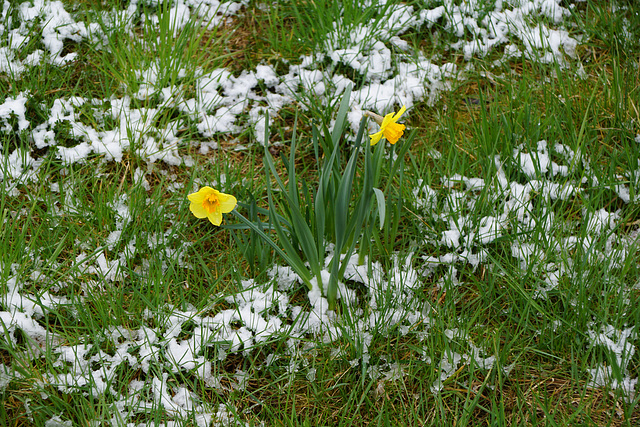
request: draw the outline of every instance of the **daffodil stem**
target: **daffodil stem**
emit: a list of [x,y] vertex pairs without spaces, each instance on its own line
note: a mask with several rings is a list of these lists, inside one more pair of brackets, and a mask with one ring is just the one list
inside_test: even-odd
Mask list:
[[363,265],[364,263],[367,252],[369,249],[369,244],[368,246],[369,238],[368,233],[365,228],[365,230],[363,234],[363,238],[359,249],[358,260],[358,265]]

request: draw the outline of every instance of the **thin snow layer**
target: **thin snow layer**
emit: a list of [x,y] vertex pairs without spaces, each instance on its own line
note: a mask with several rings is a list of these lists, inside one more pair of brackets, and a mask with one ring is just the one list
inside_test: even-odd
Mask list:
[[[474,268],[487,261],[488,247],[506,235],[511,243],[511,256],[518,260],[523,272],[534,266],[542,280],[535,285],[534,297],[545,299],[563,277],[573,279],[573,266],[570,251],[581,250],[589,262],[605,265],[607,271],[619,268],[634,250],[626,239],[615,232],[623,219],[618,211],[611,212],[603,208],[593,212],[583,209],[581,226],[571,225],[558,218],[551,205],[558,201],[569,201],[578,196],[585,198],[583,186],[597,186],[600,181],[589,165],[589,160],[561,143],[549,144],[545,139],[529,146],[520,145],[504,160],[498,156],[494,157],[495,174],[490,182],[457,174],[442,179],[443,187],[450,189],[442,195],[422,183],[415,191],[417,205],[442,225],[441,231],[425,230],[425,243],[438,245],[450,253],[444,255],[423,257],[430,264],[466,262]],[[554,231],[573,229],[578,234],[567,236]],[[522,176],[525,180],[511,181],[507,176]],[[433,209],[442,203],[442,211],[437,215]],[[626,194],[630,192],[630,186],[620,183]],[[623,203],[630,201],[620,196]],[[546,258],[555,258],[552,263]]]
[[592,379],[590,385],[593,387],[609,387],[614,390],[620,390],[627,402],[631,402],[635,400],[636,396],[636,389],[638,378],[632,378],[629,371],[629,364],[636,351],[636,347],[631,342],[638,339],[638,332],[635,326],[630,327],[622,330],[618,330],[610,325],[605,325],[600,328],[595,330],[589,330],[587,335],[592,346],[602,348],[607,352],[609,356],[604,364],[600,364],[594,368],[588,370]]
[[[463,50],[468,58],[475,54],[485,54],[499,45],[505,45],[505,57],[524,54],[533,60],[567,62],[579,40],[569,36],[561,25],[570,12],[559,4],[561,0],[540,0],[525,2],[487,2],[467,1],[457,5],[447,0],[434,3],[432,9],[419,9],[401,4],[363,2],[362,7],[377,7],[378,16],[370,23],[352,25],[339,18],[318,51],[289,66],[288,72],[279,75],[271,65],[260,65],[237,76],[224,69],[206,71],[169,58],[166,64],[157,63],[135,71],[139,81],[136,88],[123,87],[125,94],[104,99],[73,98],[56,100],[46,121],[35,123],[26,119],[25,106],[30,94],[7,95],[0,105],[0,132],[25,132],[38,150],[48,148],[64,163],[84,162],[89,156],[103,156],[105,160],[119,161],[128,149],[149,163],[161,161],[171,165],[192,164],[192,159],[180,154],[180,148],[186,145],[181,136],[181,129],[192,128],[208,141],[200,143],[202,152],[218,147],[215,138],[251,129],[258,144],[266,144],[267,116],[275,117],[283,107],[295,103],[306,109],[311,103],[330,109],[348,85],[354,87],[349,122],[356,131],[366,109],[384,113],[402,104],[409,108],[417,102],[425,101],[431,106],[442,92],[451,89],[453,79],[464,79],[464,72],[453,63],[438,64],[418,53],[405,52],[409,45],[398,37],[411,29],[431,27],[437,22],[458,41],[452,46]],[[0,33],[6,35],[0,42],[0,71],[16,77],[45,62],[60,66],[76,59],[76,54],[64,48],[82,41],[94,44],[97,48],[108,49],[106,31],[121,31],[128,37],[136,37],[132,23],[158,2],[131,1],[126,9],[102,12],[96,22],[88,23],[66,10],[60,1],[38,0],[13,6],[8,2],[3,2],[2,11],[6,24],[0,24]],[[149,16],[144,25],[170,30],[169,37],[191,23],[214,27],[239,11],[248,2],[221,2],[214,0],[179,0],[162,14]],[[21,173],[32,165],[21,164],[16,154],[0,159],[1,176],[24,180],[33,175]],[[42,39],[45,50],[36,50],[23,59],[18,53],[22,47],[31,45],[33,37]],[[179,77],[194,80],[182,85],[173,85],[161,74],[177,67]],[[365,82],[357,84],[337,70],[345,67]],[[61,124],[67,125],[65,135],[57,132]],[[173,120],[175,108],[183,114]],[[18,10],[17,18],[11,12],[15,6]],[[542,24],[541,19],[554,24]]]
[[[485,56],[497,46],[504,45],[504,59],[525,55],[528,59],[546,63],[558,63],[562,66],[567,65],[567,57],[574,58],[579,39],[570,36],[568,30],[561,28],[553,29],[541,23],[530,24],[540,18],[547,19],[557,24],[562,23],[564,17],[572,14],[570,10],[561,6],[561,0],[543,0],[506,2],[496,1],[492,10],[484,0],[469,0],[457,5],[447,1],[441,10],[447,21],[447,28],[461,40],[452,47],[462,50],[467,60],[475,55]],[[465,35],[470,39],[465,41]]]

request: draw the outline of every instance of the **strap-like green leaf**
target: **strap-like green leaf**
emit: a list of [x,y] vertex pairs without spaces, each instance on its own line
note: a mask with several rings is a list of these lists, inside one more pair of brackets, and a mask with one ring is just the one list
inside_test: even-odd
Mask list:
[[[256,232],[262,239],[266,243],[270,245],[294,270],[301,278],[309,288],[311,288],[310,281],[311,277],[308,270],[302,261],[294,251],[290,251],[285,247],[286,252],[284,251],[277,245],[265,234],[261,228],[247,219],[236,210],[232,210],[232,214],[242,222],[249,228]],[[281,227],[275,226],[276,229],[279,235],[281,230],[284,233]]]
[[377,201],[378,213],[380,224],[380,229],[382,229],[384,225],[385,219],[386,207],[384,193],[379,189],[374,187],[373,190],[375,194]]
[[350,84],[345,90],[342,99],[336,118],[332,134],[332,140],[334,146],[338,145],[339,141],[343,134],[350,102],[350,96],[352,88]]

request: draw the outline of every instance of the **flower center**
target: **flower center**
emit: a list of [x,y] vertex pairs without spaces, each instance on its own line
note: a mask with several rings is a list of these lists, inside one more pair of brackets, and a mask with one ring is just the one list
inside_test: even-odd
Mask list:
[[203,208],[209,213],[212,213],[220,210],[220,202],[218,198],[215,194],[211,194],[206,197],[205,198],[202,204]]
[[383,130],[384,135],[390,143],[394,143],[398,141],[403,134],[405,127],[406,126],[394,123],[390,123],[388,127]]

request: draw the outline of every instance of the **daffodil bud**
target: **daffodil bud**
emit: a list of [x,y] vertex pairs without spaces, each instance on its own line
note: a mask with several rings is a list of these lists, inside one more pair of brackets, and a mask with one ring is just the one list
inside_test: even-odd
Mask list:
[[373,112],[366,110],[365,109],[364,114],[367,116],[373,119],[379,125],[381,125],[383,121],[383,117]]

